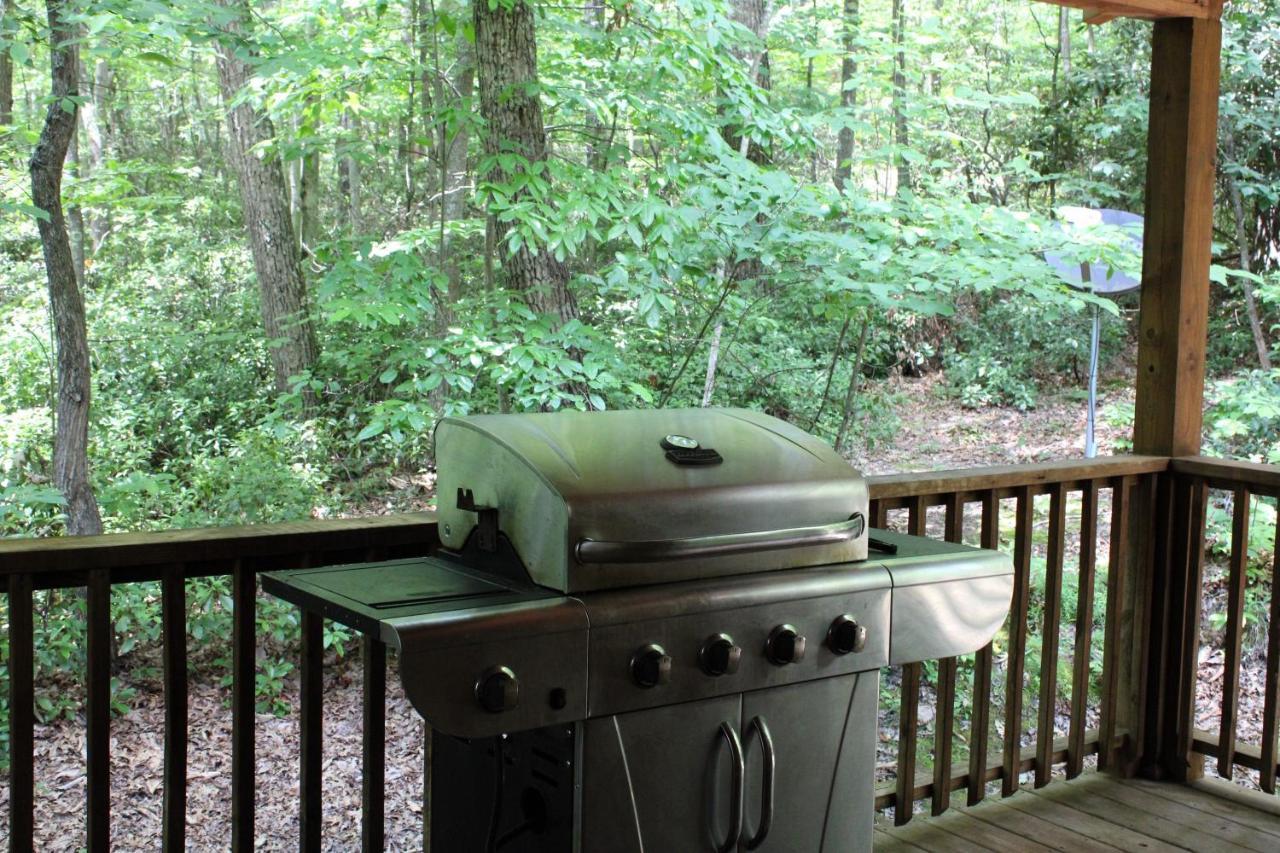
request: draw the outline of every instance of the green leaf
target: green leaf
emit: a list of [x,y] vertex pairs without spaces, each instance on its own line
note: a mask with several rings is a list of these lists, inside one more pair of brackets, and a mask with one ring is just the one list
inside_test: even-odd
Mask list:
[[382,434],[386,428],[386,424],[380,420],[374,420],[358,433],[355,439],[359,443]]

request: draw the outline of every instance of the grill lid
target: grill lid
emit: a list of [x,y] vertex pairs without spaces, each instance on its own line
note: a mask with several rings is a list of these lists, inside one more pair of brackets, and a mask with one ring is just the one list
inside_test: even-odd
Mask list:
[[679,410],[539,413],[443,419],[436,432],[440,531],[445,547],[461,549],[474,531],[481,548],[495,547],[498,530],[509,538],[534,582],[565,593],[866,559],[867,490],[863,478],[826,444],[778,419],[740,408]]

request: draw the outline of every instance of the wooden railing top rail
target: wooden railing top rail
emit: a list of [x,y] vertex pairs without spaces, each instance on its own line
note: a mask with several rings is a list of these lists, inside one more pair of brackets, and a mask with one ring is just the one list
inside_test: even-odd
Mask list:
[[[39,575],[81,573],[95,569],[141,569],[181,563],[209,564],[239,559],[250,561],[306,552],[402,547],[434,539],[435,513],[419,512],[370,517],[320,520],[75,537],[0,539],[0,577],[16,573]],[[867,479],[872,499],[881,500],[925,495],[972,494],[984,491],[1048,485],[1154,473],[1166,470],[1171,461],[1164,457],[1130,455],[967,469],[872,476]],[[1175,461],[1192,472],[1211,468],[1219,477],[1242,469],[1268,488],[1280,490],[1280,470],[1196,458]]]
[[21,573],[39,574],[84,572],[95,569],[133,568],[193,562],[200,563],[233,560],[253,560],[307,552],[394,548],[435,539],[435,513],[415,512],[391,515],[343,519],[323,519],[278,523],[75,537],[0,539],[0,576]]
[[1073,459],[1015,465],[872,476],[867,478],[871,498],[878,500],[955,493],[968,493],[1033,486],[1039,486],[1162,472],[1168,468],[1170,460],[1166,457],[1133,455],[1121,455],[1088,459]]
[[1170,470],[1176,474],[1206,481],[1210,487],[1229,489],[1245,486],[1251,493],[1272,496],[1280,495],[1280,466],[1258,463],[1233,461],[1201,456],[1174,458],[1170,464]]

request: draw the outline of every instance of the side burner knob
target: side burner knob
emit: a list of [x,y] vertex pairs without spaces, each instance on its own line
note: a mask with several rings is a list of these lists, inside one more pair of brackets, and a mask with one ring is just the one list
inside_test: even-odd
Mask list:
[[742,654],[742,650],[729,635],[722,633],[713,635],[707,639],[699,653],[699,661],[702,669],[708,675],[716,677],[736,673],[739,667]]
[[504,666],[494,666],[482,673],[475,684],[475,693],[477,701],[484,710],[491,713],[499,713],[515,709],[519,701],[519,681],[511,669]]
[[637,685],[643,688],[650,688],[670,682],[672,661],[670,656],[666,653],[662,646],[655,644],[649,644],[638,650],[632,658],[630,664],[632,676]]
[[832,623],[829,630],[827,639],[828,645],[832,652],[838,655],[861,652],[865,648],[867,636],[867,630],[865,626],[859,625],[851,615],[845,614],[836,618]]
[[769,636],[766,647],[766,653],[769,660],[776,665],[782,665],[797,663],[803,659],[806,647],[806,637],[799,635],[795,627],[788,624],[776,626]]

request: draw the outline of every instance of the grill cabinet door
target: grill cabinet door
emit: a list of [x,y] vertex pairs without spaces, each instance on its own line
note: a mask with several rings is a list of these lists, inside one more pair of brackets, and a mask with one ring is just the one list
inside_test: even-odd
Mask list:
[[729,747],[720,732],[722,722],[740,731],[741,695],[734,695],[589,720],[583,725],[582,853],[694,853],[716,850],[729,833],[731,770]]
[[764,765],[761,738],[752,728],[753,719],[763,719],[771,735],[775,755],[773,820],[767,835],[755,850],[770,853],[809,853],[870,850],[873,832],[877,689],[879,672],[873,671],[752,692],[744,695],[742,718],[746,771],[742,850],[757,833],[761,822],[761,796]]

